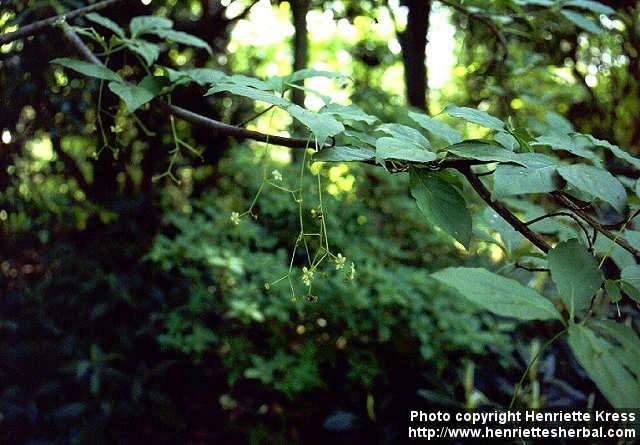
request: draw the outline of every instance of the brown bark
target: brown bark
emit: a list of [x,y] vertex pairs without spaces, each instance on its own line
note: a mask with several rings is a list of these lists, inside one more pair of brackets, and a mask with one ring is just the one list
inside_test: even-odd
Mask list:
[[412,106],[428,112],[428,77],[425,59],[431,0],[404,0],[403,4],[409,8],[406,29],[399,36],[402,52],[407,102]]
[[[294,53],[293,62],[293,72],[307,68],[309,56],[308,51],[308,34],[306,16],[310,6],[310,0],[296,0],[291,3],[292,18],[294,27],[294,34],[293,49]],[[292,102],[297,105],[304,107],[305,94],[303,90],[293,89],[292,94]]]

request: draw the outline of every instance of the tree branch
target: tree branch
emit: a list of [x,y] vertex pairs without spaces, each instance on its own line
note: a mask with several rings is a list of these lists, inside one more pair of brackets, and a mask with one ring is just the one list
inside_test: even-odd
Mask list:
[[[551,249],[550,245],[537,233],[531,230],[526,223],[522,221],[501,203],[492,200],[490,191],[486,188],[480,179],[471,169],[471,165],[485,164],[489,162],[460,158],[445,158],[440,160],[421,164],[428,168],[438,170],[453,168],[463,174],[471,186],[485,202],[514,228],[544,253],[548,253]],[[294,148],[303,148],[308,146],[308,140],[271,135],[220,122],[157,99],[154,101],[165,108],[170,114],[198,125],[202,125],[220,133],[234,137],[241,140],[248,139]],[[612,233],[594,219],[582,208],[575,205],[573,201],[561,192],[555,192],[551,195],[560,203],[571,210],[595,229],[615,242],[634,255],[635,259],[640,259],[640,251],[631,246],[627,241]],[[69,30],[65,30],[65,35],[85,59],[93,63],[102,65],[102,63],[75,33]]]
[[614,234],[607,229],[590,215],[583,209],[575,205],[571,198],[562,192],[552,192],[551,194],[556,201],[563,206],[569,209],[581,218],[596,230],[622,247],[633,255],[636,260],[640,260],[640,250],[636,249],[623,238],[621,238],[619,234]]
[[67,13],[52,17],[39,21],[33,23],[20,28],[16,31],[7,33],[0,35],[0,46],[19,39],[31,36],[46,28],[56,26],[59,22],[81,16],[93,11],[99,10],[121,1],[123,0],[105,0],[95,4],[74,10]]
[[209,118],[174,105],[171,105],[157,98],[156,102],[168,110],[169,113],[197,125],[205,126],[216,132],[233,137],[238,140],[252,140],[292,148],[305,148],[309,146],[309,140],[300,138],[291,138],[267,134],[228,124]]
[[232,24],[236,22],[245,18],[250,12],[253,7],[257,4],[259,0],[254,0],[238,14],[235,16],[227,20],[228,24]]
[[583,224],[574,214],[567,212],[559,211],[561,212],[554,212],[545,214],[541,216],[535,218],[529,221],[525,222],[525,225],[529,226],[544,219],[552,217],[560,216],[564,216],[570,218],[581,228],[584,233],[588,243],[589,243],[590,250],[593,250],[593,243],[587,229]]
[[504,36],[497,27],[493,21],[484,15],[471,11],[454,1],[448,0],[437,0],[442,3],[469,17],[482,22],[496,37],[499,43],[502,47],[504,51],[503,58],[502,57],[503,64],[508,59],[509,53],[508,44]]
[[[155,103],[159,104],[171,114],[176,117],[181,118],[192,123],[209,128],[214,131],[233,137],[239,140],[244,140],[248,139],[293,148],[305,148],[309,146],[308,140],[300,138],[291,138],[267,134],[228,124],[206,117],[188,110],[168,103],[160,99],[155,99]],[[103,65],[102,61],[95,56],[77,34],[70,30],[65,30],[65,35],[83,57],[88,61],[99,65]]]
[[538,234],[530,229],[527,225],[518,218],[509,210],[500,203],[492,200],[490,191],[486,188],[482,182],[471,169],[468,165],[455,168],[463,174],[469,183],[483,200],[492,208],[516,230],[519,232],[533,244],[545,253],[549,252],[551,248],[549,244]]

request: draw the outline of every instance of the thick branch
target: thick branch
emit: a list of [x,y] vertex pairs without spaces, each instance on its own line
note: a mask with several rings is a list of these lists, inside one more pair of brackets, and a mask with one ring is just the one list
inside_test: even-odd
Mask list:
[[181,118],[194,124],[204,126],[222,134],[233,137],[238,140],[252,140],[293,148],[305,148],[310,146],[308,139],[296,138],[291,138],[267,134],[228,124],[206,117],[177,106],[168,104],[160,99],[156,101],[167,109],[172,115]]
[[549,252],[551,248],[544,239],[541,238],[540,235],[533,231],[523,222],[518,218],[509,210],[500,203],[492,200],[490,191],[484,185],[480,179],[471,170],[470,166],[462,166],[457,168],[465,177],[469,183],[483,200],[515,229],[519,232],[533,244],[545,253]]
[[636,260],[640,260],[640,250],[635,248],[619,235],[612,233],[590,215],[583,209],[575,205],[575,204],[564,192],[553,192],[552,195],[556,201],[564,207],[568,208],[581,218],[596,230],[622,247],[633,255]]
[[43,29],[57,25],[61,21],[84,15],[90,12],[102,9],[123,0],[105,0],[95,4],[74,10],[62,15],[52,17],[39,21],[33,23],[20,28],[16,31],[0,35],[0,46],[16,40],[34,35]]

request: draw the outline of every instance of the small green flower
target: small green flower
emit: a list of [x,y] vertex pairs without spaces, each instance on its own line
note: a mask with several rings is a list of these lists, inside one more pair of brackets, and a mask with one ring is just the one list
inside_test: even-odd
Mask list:
[[305,265],[302,270],[303,275],[302,276],[302,280],[303,282],[307,287],[311,285],[311,281],[313,280],[314,271],[312,269],[308,269]]
[[346,260],[346,256],[345,258],[341,253],[338,253],[335,259],[336,266],[336,270],[341,270],[344,268]]
[[354,262],[351,262],[351,265],[349,269],[345,272],[344,281],[347,282],[354,280],[355,276],[355,266]]
[[319,220],[323,218],[323,213],[321,209],[311,209],[310,211],[311,215],[314,219]]
[[278,182],[282,182],[283,178],[282,174],[276,169],[277,170],[273,170],[271,174],[272,174],[273,179]]
[[232,212],[230,219],[233,224],[238,225],[239,225],[240,221],[240,214],[237,212]]

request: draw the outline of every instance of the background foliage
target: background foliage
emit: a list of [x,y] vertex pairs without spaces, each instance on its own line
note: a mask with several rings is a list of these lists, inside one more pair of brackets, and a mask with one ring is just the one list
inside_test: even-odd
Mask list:
[[[425,219],[410,194],[410,177],[361,164],[304,164],[302,152],[253,142],[239,143],[179,119],[169,120],[160,108],[143,104],[133,116],[102,82],[47,62],[56,57],[78,57],[58,29],[0,46],[1,135],[0,156],[0,379],[0,441],[11,443],[191,442],[196,443],[345,443],[368,440],[394,444],[404,436],[403,420],[408,406],[506,407],[526,366],[558,328],[551,321],[521,324],[488,313],[428,274],[453,265],[505,270],[520,282],[548,295],[555,292],[550,276],[513,268],[525,250],[521,237],[478,200],[466,199],[477,212],[469,250]],[[478,108],[554,139],[538,146],[569,146],[558,154],[565,162],[584,152],[572,132],[588,133],[637,153],[640,144],[638,84],[640,72],[638,3],[602,2],[511,1],[454,3],[450,2],[252,2],[239,0],[229,2],[185,1],[133,3],[100,11],[126,31],[133,16],[152,15],[172,18],[175,28],[202,40],[156,34],[147,39],[159,45],[156,65],[176,70],[204,67],[268,79],[305,67],[339,72],[349,79],[308,78],[306,94],[291,95],[292,101],[316,111],[323,103],[315,90],[342,104],[352,102],[382,121],[416,125],[408,110],[438,114],[448,104]],[[516,402],[523,406],[605,406],[609,404],[568,351],[567,343],[555,343],[528,374]],[[267,106],[234,95],[203,96],[203,86],[190,82],[173,91],[172,103],[220,120],[259,130],[308,137],[305,129],[279,108],[254,117]],[[322,231],[324,221],[332,253],[346,257],[343,270],[330,261],[314,273],[312,297],[305,298],[303,249],[294,249],[301,219],[306,227]],[[0,25],[4,33],[52,14],[84,5],[79,2],[11,1],[0,12]],[[141,61],[156,57],[154,48],[132,43],[108,59],[121,77],[141,79],[145,75]],[[428,4],[427,72],[416,79],[412,63],[421,49],[410,17]],[[622,302],[593,309],[633,327],[636,321],[633,287],[624,289]],[[632,190],[638,175],[635,167],[617,159],[610,150],[596,158]],[[538,229],[562,240],[580,235],[571,222],[546,223]],[[443,116],[465,138],[488,137],[486,128]],[[615,275],[635,261],[617,247],[604,267]],[[103,35],[119,34],[86,17],[73,20],[73,26],[94,27]],[[541,215],[535,204],[509,203],[527,218]],[[250,211],[235,224],[231,215],[246,211],[267,177],[268,183]],[[305,204],[300,213],[296,195],[280,188],[302,190]],[[605,252],[611,246],[601,239],[594,250]],[[636,243],[633,220],[625,237]],[[322,215],[318,215],[319,185],[323,195]],[[617,216],[604,207],[602,221]],[[574,330],[569,339],[573,348],[580,338]],[[175,149],[173,132],[185,144]],[[294,20],[300,7],[306,23]],[[367,135],[338,140],[348,144]]]

